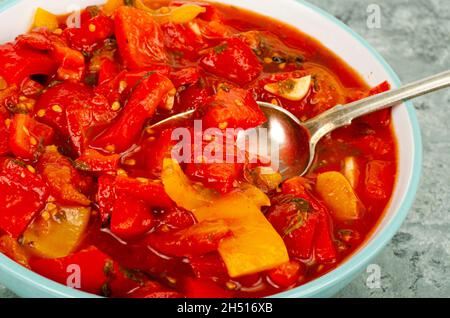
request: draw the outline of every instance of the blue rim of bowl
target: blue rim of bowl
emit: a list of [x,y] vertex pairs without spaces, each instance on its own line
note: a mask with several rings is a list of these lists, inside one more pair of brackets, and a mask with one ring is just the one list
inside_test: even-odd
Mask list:
[[[407,215],[414,201],[420,180],[422,160],[422,141],[420,128],[412,102],[405,102],[410,122],[412,127],[414,144],[413,170],[411,179],[407,189],[406,195],[399,209],[388,225],[377,234],[377,239],[370,242],[343,264],[326,274],[304,285],[268,297],[285,298],[310,297],[317,296],[326,290],[338,284],[347,277],[351,277],[359,272],[364,265],[379,253],[392,238],[400,227]],[[14,276],[22,282],[27,283],[46,294],[58,297],[100,297],[95,295],[76,290],[48,279],[21,266],[4,255],[0,254],[0,267],[4,272]],[[385,60],[371,45],[352,29],[329,13],[303,0],[293,0],[318,13],[351,35],[372,54],[387,72],[396,86],[401,86],[401,80]],[[2,0],[0,4],[0,12],[1,12],[23,0]]]

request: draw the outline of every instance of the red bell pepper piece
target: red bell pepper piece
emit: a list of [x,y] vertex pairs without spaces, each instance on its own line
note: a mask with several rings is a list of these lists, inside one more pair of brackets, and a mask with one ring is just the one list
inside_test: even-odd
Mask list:
[[314,238],[318,221],[318,214],[315,210],[315,207],[310,199],[301,198],[287,195],[276,199],[274,207],[268,214],[268,220],[282,237],[286,245],[289,254],[294,257],[307,260],[312,256]]
[[197,67],[187,67],[179,70],[175,71],[170,74],[170,78],[175,87],[180,87],[186,85],[190,85],[194,84],[198,81],[200,76],[199,71]]
[[60,133],[63,138],[68,138],[76,154],[81,155],[85,149],[89,137],[88,133],[92,127],[104,125],[109,122],[117,116],[117,112],[112,110],[107,100],[102,95],[95,95],[89,88],[84,85],[77,83],[65,82],[52,87],[42,94],[35,106],[35,113],[41,121],[51,126]]
[[101,59],[100,65],[100,69],[98,73],[98,84],[101,85],[109,81],[114,79],[119,73],[119,66],[116,62],[111,60],[105,57]]
[[216,251],[221,240],[232,235],[232,233],[227,225],[222,221],[216,220],[218,221],[204,221],[196,224],[186,229],[180,230],[175,232],[171,232],[163,234],[152,234],[148,236],[147,241],[149,245],[160,252],[169,256],[185,257],[207,254],[205,253]]
[[153,207],[166,208],[171,208],[175,206],[174,202],[170,198],[166,193],[162,184],[163,183],[148,180],[146,179],[136,179],[120,176],[118,176],[115,181],[115,187],[116,193],[134,197],[135,198],[144,201],[148,205]]
[[203,120],[203,126],[206,128],[212,127],[227,128],[237,128],[246,129],[255,127],[265,122],[266,120],[265,116],[250,93],[246,90],[226,86],[219,89],[212,102],[199,109],[199,112]]
[[303,273],[305,269],[303,265],[299,262],[294,260],[289,261],[289,262],[269,271],[268,276],[273,283],[279,287],[287,288],[293,285],[298,282],[300,277]]
[[256,79],[261,74],[263,67],[255,54],[247,44],[243,40],[236,38],[226,39],[221,45],[217,46],[208,54],[200,60],[200,65],[207,71],[217,76],[227,79],[240,85],[244,85],[249,83]]
[[48,54],[34,51],[29,49],[16,47],[12,43],[8,43],[0,46],[0,76],[4,78],[9,85],[20,85],[22,81],[32,75],[39,74],[50,75],[57,71],[58,63]]
[[243,169],[243,164],[231,163],[187,163],[186,166],[185,173],[192,179],[196,181],[202,182],[206,187],[214,189],[222,193],[227,193],[233,189],[233,183],[241,176]]
[[150,209],[143,201],[124,195],[118,195],[113,205],[110,226],[111,232],[123,239],[127,240],[135,238],[149,231],[153,226],[153,217]]
[[63,258],[53,259],[30,259],[30,265],[32,270],[46,277],[65,285],[68,285],[84,291],[96,294],[102,294],[102,287],[107,283],[110,270],[114,265],[113,260],[94,246],[91,246],[87,248]]
[[218,253],[209,253],[204,255],[192,257],[189,258],[189,263],[195,276],[201,279],[217,279],[221,281],[225,281],[229,278],[225,264]]
[[80,27],[67,28],[63,31],[63,35],[72,49],[79,51],[91,52],[97,45],[102,43],[106,39],[112,36],[114,32],[114,23],[112,19],[100,13],[92,17],[90,13],[86,9],[81,15]]
[[81,81],[84,75],[85,69],[85,60],[83,54],[79,51],[70,48],[62,38],[54,34],[43,31],[32,32],[18,36],[16,40],[16,46],[19,48],[29,48],[45,52],[49,51],[51,53],[47,56],[58,66],[57,73],[58,78],[62,80],[66,80]]
[[35,215],[43,208],[48,197],[48,189],[43,180],[38,175],[31,172],[26,168],[20,165],[13,160],[7,159],[2,164],[0,171],[0,229],[17,239],[21,235]]
[[185,229],[195,224],[195,218],[191,212],[177,207],[176,207],[166,212],[165,212],[160,222],[160,227],[165,226],[164,228],[166,231],[167,227],[171,230],[178,230]]
[[230,291],[226,290],[222,288],[212,281],[207,279],[202,279],[186,278],[184,285],[185,293],[186,297],[191,298],[231,298],[234,294]]
[[51,143],[53,138],[54,133],[52,128],[35,120],[28,115],[24,114],[15,114],[10,125],[10,132],[9,145],[11,150],[14,154],[16,156],[23,159],[34,160],[39,156],[43,147]]
[[173,85],[169,79],[161,75],[154,73],[142,80],[133,91],[119,118],[103,133],[96,138],[93,142],[93,146],[104,148],[108,146],[113,146],[116,152],[121,152],[128,149],[138,137],[146,120],[153,116],[159,103],[170,91],[174,89]]
[[116,199],[115,189],[114,188],[115,180],[115,176],[105,175],[101,175],[98,180],[98,188],[96,197],[96,201],[99,206],[99,210],[101,217],[102,223],[107,223],[110,218],[111,213]]
[[394,148],[394,144],[389,140],[384,139],[375,135],[364,135],[366,136],[356,138],[351,141],[352,145],[362,151],[363,154],[370,158],[379,159],[385,158],[391,154]]
[[367,163],[365,173],[365,186],[366,192],[372,199],[383,200],[388,199],[389,194],[392,193],[393,182],[395,178],[395,165],[393,162],[377,160],[372,160]]
[[154,20],[151,13],[131,7],[125,6],[121,6],[116,10],[114,22],[115,24],[115,32],[120,54],[127,68],[132,69],[136,69],[150,66],[154,64],[163,63],[167,61],[167,56],[165,51],[163,38],[157,23]]
[[94,172],[105,172],[110,171],[117,170],[119,164],[120,156],[116,154],[110,155],[104,155],[97,151],[92,149],[87,149],[80,157],[75,160],[75,166],[80,170]]
[[146,140],[143,144],[143,150],[145,161],[145,165],[147,169],[153,176],[158,177],[161,175],[163,160],[165,158],[170,158],[172,149],[177,143],[177,141],[172,139],[172,135],[173,129],[163,129],[153,140]]
[[85,206],[90,204],[90,200],[82,193],[80,192],[81,188],[82,179],[77,170],[72,165],[69,159],[60,154],[55,147],[48,146],[41,156],[37,166],[39,172],[50,187],[51,194],[56,198],[61,201],[68,204],[83,205]]
[[315,238],[315,244],[314,255],[316,260],[322,263],[331,263],[337,261],[337,253],[336,246],[333,240],[332,229],[330,218],[327,212],[323,209],[322,213],[319,213],[319,218],[316,231]]
[[198,85],[192,85],[177,94],[175,101],[174,108],[174,112],[183,112],[189,110],[197,109],[207,104],[211,96],[209,90],[205,88],[202,88]]
[[9,129],[6,125],[6,121],[5,123],[6,117],[0,114],[0,156],[7,154],[10,151],[9,146]]
[[205,48],[205,44],[201,35],[196,34],[192,28],[187,24],[182,24],[166,23],[161,25],[161,29],[163,34],[164,42],[165,47],[171,52],[176,52],[177,58],[181,58],[193,61],[197,59],[199,55],[199,51]]

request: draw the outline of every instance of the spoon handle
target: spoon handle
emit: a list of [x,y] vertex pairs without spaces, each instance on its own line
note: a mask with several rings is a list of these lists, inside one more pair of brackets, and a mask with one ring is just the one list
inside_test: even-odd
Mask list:
[[431,76],[403,86],[397,89],[378,94],[367,98],[344,105],[338,105],[327,111],[304,123],[311,133],[311,141],[318,142],[323,136],[337,128],[351,124],[352,120],[367,114],[394,106],[400,102],[414,98],[442,88],[450,86],[450,70],[436,75]]

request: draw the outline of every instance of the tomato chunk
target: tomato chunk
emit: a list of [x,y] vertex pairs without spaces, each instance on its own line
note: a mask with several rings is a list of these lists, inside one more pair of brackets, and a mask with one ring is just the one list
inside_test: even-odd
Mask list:
[[256,79],[262,73],[262,66],[257,57],[250,48],[243,40],[236,38],[226,39],[221,45],[217,46],[207,55],[200,60],[200,65],[207,71],[213,74],[241,85],[244,85]]
[[232,292],[219,287],[219,286],[212,281],[207,279],[201,279],[187,278],[184,283],[185,289],[185,293],[188,298],[232,298]]
[[122,6],[117,9],[114,22],[115,26],[115,33],[120,53],[124,62],[129,69],[134,69],[146,67],[166,61],[167,57],[164,47],[164,43],[160,29],[150,13],[132,7]]
[[43,180],[37,175],[31,172],[26,168],[20,165],[13,160],[8,159],[3,164],[0,171],[0,229],[9,234],[14,238],[18,238],[23,232],[33,218],[43,207],[48,197],[48,189]]
[[191,25],[185,24],[166,23],[160,26],[163,34],[164,42],[165,47],[171,52],[175,52],[177,55],[177,57],[181,57],[189,60],[195,60],[198,56],[198,52],[206,46],[201,36],[194,31]]

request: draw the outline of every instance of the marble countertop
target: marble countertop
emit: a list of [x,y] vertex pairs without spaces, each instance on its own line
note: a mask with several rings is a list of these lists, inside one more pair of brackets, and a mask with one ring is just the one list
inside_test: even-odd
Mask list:
[[[368,288],[366,282],[368,274],[364,272],[336,296],[339,297],[450,297],[450,118],[450,89],[414,100],[414,104],[422,129],[424,149],[424,157],[422,178],[416,200],[405,222],[392,241],[373,262],[381,267],[381,281],[380,288]],[[412,81],[450,68],[450,1],[444,0],[308,0],[336,16],[360,34],[382,54],[404,82]],[[381,29],[369,29],[366,24],[368,6],[375,3],[381,7]],[[12,293],[0,285],[0,297],[15,297]]]

